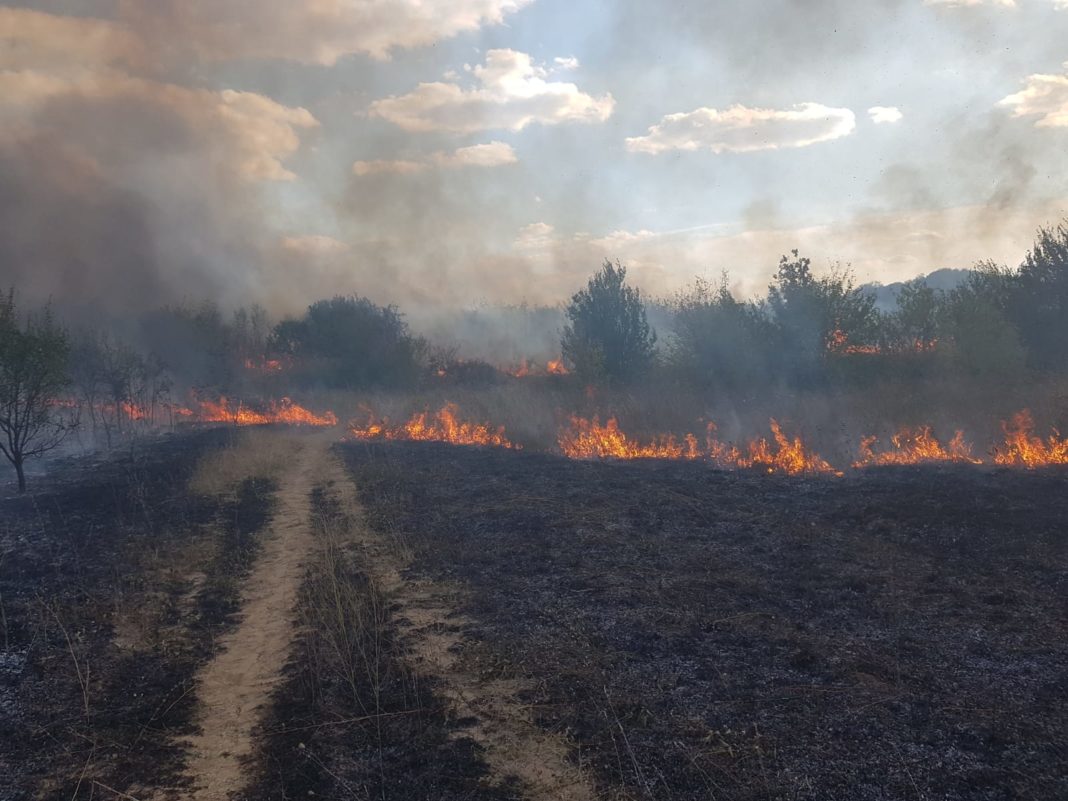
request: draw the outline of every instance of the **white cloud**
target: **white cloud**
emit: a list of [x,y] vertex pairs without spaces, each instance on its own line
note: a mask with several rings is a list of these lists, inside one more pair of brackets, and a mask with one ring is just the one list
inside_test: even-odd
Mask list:
[[[924,0],[924,4],[930,6],[969,7],[988,5],[1012,8],[1017,6],[1016,0]],[[1055,0],[1056,3],[1062,0]]]
[[[1035,124],[1040,127],[1068,127],[1068,75],[1033,74],[1026,78],[1024,89],[1001,100],[998,105],[1011,108],[1015,117],[1034,116],[1040,117]],[[1068,71],[1068,61],[1063,65]]]
[[0,108],[17,119],[31,120],[35,111],[48,102],[63,101],[101,105],[121,102],[135,129],[168,120],[203,138],[204,157],[248,180],[291,180],[295,177],[282,163],[300,147],[300,130],[318,127],[318,120],[304,108],[286,106],[257,93],[226,90],[220,92],[182,87],[132,76],[120,71],[105,68],[93,71],[71,70],[42,71],[34,70],[0,70]]
[[831,108],[815,103],[803,103],[784,110],[762,109],[735,105],[722,112],[713,108],[700,108],[691,112],[666,115],[658,124],[650,127],[646,136],[626,138],[626,146],[629,151],[655,154],[676,150],[690,151],[709,150],[715,153],[732,152],[747,152],[802,147],[847,136],[855,130],[855,115],[850,109]]
[[145,49],[139,38],[125,26],[114,22],[86,17],[71,17],[55,15],[23,8],[0,7],[0,69],[28,70],[54,67],[57,63],[83,68],[121,63],[141,63],[145,58]]
[[488,167],[502,166],[516,163],[518,159],[512,147],[505,143],[498,141],[493,141],[489,143],[479,144],[460,148],[451,153],[439,153],[434,156],[435,163],[445,167],[463,167],[467,166]]
[[566,70],[574,70],[580,67],[579,59],[575,57],[556,57],[553,62],[558,68]]
[[518,159],[513,148],[506,143],[494,141],[460,148],[451,152],[439,151],[419,160],[388,160],[356,161],[353,166],[354,175],[361,176],[389,173],[396,174],[415,174],[436,167],[451,169],[467,167],[498,167],[516,163]]
[[393,50],[421,47],[488,25],[498,24],[534,0],[337,0],[122,0],[121,16],[150,39],[172,48],[189,49],[212,61],[245,58],[285,59],[331,66],[344,56],[361,52],[380,59],[388,58]]
[[360,160],[353,163],[352,171],[358,177],[381,174],[393,174],[404,175],[413,174],[425,171],[430,166],[426,161],[403,160]]
[[899,108],[895,107],[889,107],[875,106],[868,109],[869,116],[873,123],[878,124],[890,124],[898,122],[904,117]]
[[517,250],[542,250],[552,245],[555,241],[555,230],[552,225],[542,222],[535,222],[522,227],[517,234],[514,245]]
[[316,256],[331,256],[347,252],[351,249],[348,244],[332,237],[324,235],[293,235],[281,238],[281,244],[284,249],[293,253]]
[[422,83],[411,93],[377,100],[370,107],[370,114],[386,120],[408,131],[438,131],[471,132],[489,129],[507,129],[518,131],[533,123],[548,125],[569,122],[597,122],[606,120],[613,111],[614,101],[610,94],[597,98],[583,92],[573,83],[547,80],[545,69],[534,64],[529,54],[507,49],[487,51],[485,63],[469,69],[478,85],[469,89],[453,82]]

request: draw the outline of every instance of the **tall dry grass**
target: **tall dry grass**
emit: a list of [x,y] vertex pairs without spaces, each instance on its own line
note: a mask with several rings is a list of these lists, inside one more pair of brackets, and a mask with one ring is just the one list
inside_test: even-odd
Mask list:
[[284,433],[259,429],[244,429],[235,432],[229,445],[204,456],[198,464],[189,482],[189,490],[200,495],[214,496],[235,493],[242,483],[250,479],[275,482],[292,463],[296,451],[303,446],[297,439]]

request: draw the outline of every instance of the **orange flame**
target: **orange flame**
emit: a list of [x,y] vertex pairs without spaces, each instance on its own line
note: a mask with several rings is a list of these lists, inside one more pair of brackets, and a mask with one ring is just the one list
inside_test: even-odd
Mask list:
[[681,459],[691,460],[707,459],[724,468],[758,468],[770,473],[784,473],[790,475],[824,473],[841,475],[831,465],[804,445],[800,437],[788,438],[774,418],[770,422],[774,442],[770,444],[766,438],[751,441],[744,450],[722,443],[715,438],[715,425],[709,423],[705,446],[703,451],[695,435],[689,433],[680,440],[673,435],[660,435],[645,443],[628,438],[613,416],[602,426],[596,416],[591,420],[571,416],[570,427],[559,432],[558,443],[561,451],[570,458],[584,459],[601,458],[635,459],[642,458]]
[[561,431],[558,438],[559,447],[566,456],[577,459],[610,458],[627,459],[650,458],[677,459],[699,457],[696,439],[689,434],[682,444],[672,435],[662,435],[647,443],[640,443],[631,439],[620,429],[616,418],[612,417],[602,426],[596,415],[590,421],[573,415],[570,420],[570,428]]
[[547,373],[551,375],[568,375],[570,372],[564,364],[562,358],[561,359],[551,360],[547,361]]
[[458,405],[448,402],[442,409],[432,415],[427,411],[415,415],[402,425],[391,425],[388,418],[379,419],[370,411],[368,423],[362,426],[350,422],[350,432],[356,438],[362,440],[392,440],[437,441],[460,445],[479,445],[518,449],[519,447],[508,440],[503,427],[492,428],[487,424],[461,421]]
[[906,465],[937,462],[948,462],[982,464],[982,460],[973,457],[971,446],[965,441],[963,431],[957,430],[953,439],[944,446],[933,434],[930,426],[923,426],[915,429],[904,428],[891,437],[892,449],[875,453],[871,447],[877,442],[877,436],[865,437],[861,442],[859,459],[852,466],[861,467],[887,465]]
[[1004,449],[995,451],[994,462],[1000,465],[1020,465],[1030,468],[1058,464],[1068,464],[1068,439],[1062,438],[1055,428],[1046,440],[1033,435],[1034,423],[1031,411],[1024,409],[1013,416],[1011,421],[1001,423],[1005,436]]
[[286,398],[268,403],[264,411],[259,411],[246,407],[239,402],[232,406],[226,397],[222,397],[217,401],[203,400],[198,402],[199,407],[194,414],[199,422],[223,422],[235,424],[240,426],[279,423],[294,425],[329,426],[337,425],[337,419],[333,412],[328,411],[321,414],[316,414]]

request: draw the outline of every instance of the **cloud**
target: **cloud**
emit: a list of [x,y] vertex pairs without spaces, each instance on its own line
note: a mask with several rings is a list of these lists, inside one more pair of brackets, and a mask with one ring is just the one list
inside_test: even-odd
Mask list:
[[898,122],[904,117],[899,108],[895,107],[889,107],[875,106],[868,109],[869,116],[873,123],[878,124],[890,124]]
[[138,65],[146,61],[146,49],[142,41],[128,27],[115,22],[85,17],[65,17],[23,8],[0,7],[0,69],[16,69],[21,71],[53,67],[58,63],[79,67],[104,66],[122,63]]
[[394,50],[422,47],[488,25],[498,24],[534,0],[339,0],[120,0],[121,17],[142,32],[145,37],[164,46],[190,50],[208,60],[257,59],[284,59],[330,66],[346,55],[361,53],[380,59],[388,58]]
[[[1026,78],[1024,89],[1001,100],[998,105],[1012,109],[1015,117],[1038,116],[1035,125],[1039,127],[1068,127],[1068,75],[1033,74]],[[1068,71],[1068,61],[1063,65]]]
[[840,261],[853,267],[860,282],[905,280],[941,267],[967,268],[986,258],[1008,264],[1017,263],[1033,242],[1035,221],[1063,216],[1064,200],[1007,209],[991,203],[938,209],[865,214],[849,219],[808,226],[752,228],[712,225],[682,230],[652,231],[614,231],[606,235],[566,234],[540,223],[520,229],[512,250],[546,272],[537,288],[547,302],[564,295],[570,286],[580,285],[585,275],[604,258],[622,261],[637,285],[665,296],[688,285],[695,276],[713,274],[729,268],[732,283],[744,298],[763,295],[780,256],[797,247],[818,266]]
[[[125,115],[138,119],[137,125],[116,139],[86,137],[86,143],[93,155],[107,162],[110,155],[115,162],[136,160],[138,153],[114,152],[115,142],[131,135],[145,148],[157,150],[156,156],[194,149],[199,139],[203,156],[215,165],[249,180],[292,180],[295,176],[281,163],[300,146],[300,131],[318,126],[317,120],[305,109],[288,107],[257,93],[226,90],[218,92],[164,84],[106,68],[94,71],[69,71],[7,70],[0,72],[0,109],[33,127],[50,127],[51,120],[71,121],[62,109],[77,106],[96,113],[82,121],[86,130],[66,132],[72,140],[89,131],[93,124],[108,127],[107,109],[122,110]],[[167,119],[175,128],[165,131]]]
[[330,256],[350,251],[350,245],[332,237],[324,235],[292,235],[281,238],[281,244],[284,249],[297,254],[317,256]]
[[848,109],[827,107],[816,103],[803,103],[786,110],[761,109],[735,105],[722,112],[713,108],[700,108],[691,112],[666,115],[658,124],[651,126],[645,136],[626,138],[626,147],[629,151],[655,154],[678,150],[686,151],[709,150],[714,153],[733,152],[737,153],[802,147],[847,136],[855,130],[855,114]]
[[615,102],[610,94],[594,97],[581,91],[572,83],[547,80],[547,70],[534,64],[530,55],[509,49],[495,49],[487,52],[485,63],[470,69],[478,85],[466,88],[454,82],[423,83],[406,95],[385,97],[372,103],[369,110],[371,115],[388,121],[408,131],[448,131],[466,133],[490,129],[520,130],[534,123],[550,125],[568,122],[601,122],[611,116]]
[[[964,7],[970,7],[986,5],[1013,8],[1017,6],[1016,0],[924,0],[924,5],[933,6]],[[1055,0],[1056,3],[1062,0]]]
[[353,173],[358,176],[381,174],[413,174],[423,172],[435,167],[450,169],[469,167],[494,167],[515,164],[518,160],[513,148],[509,144],[498,141],[462,147],[450,152],[438,151],[421,160],[386,160],[358,161],[353,164]]

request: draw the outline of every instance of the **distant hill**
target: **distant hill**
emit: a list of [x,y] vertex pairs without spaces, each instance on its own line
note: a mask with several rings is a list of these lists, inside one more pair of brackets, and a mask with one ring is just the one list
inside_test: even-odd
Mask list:
[[[936,290],[949,291],[955,288],[965,281],[972,271],[967,269],[942,268],[919,278],[924,278],[927,284]],[[863,285],[859,288],[875,297],[877,309],[886,312],[892,311],[896,308],[898,293],[905,282],[897,282],[889,284],[882,284],[875,282]]]

